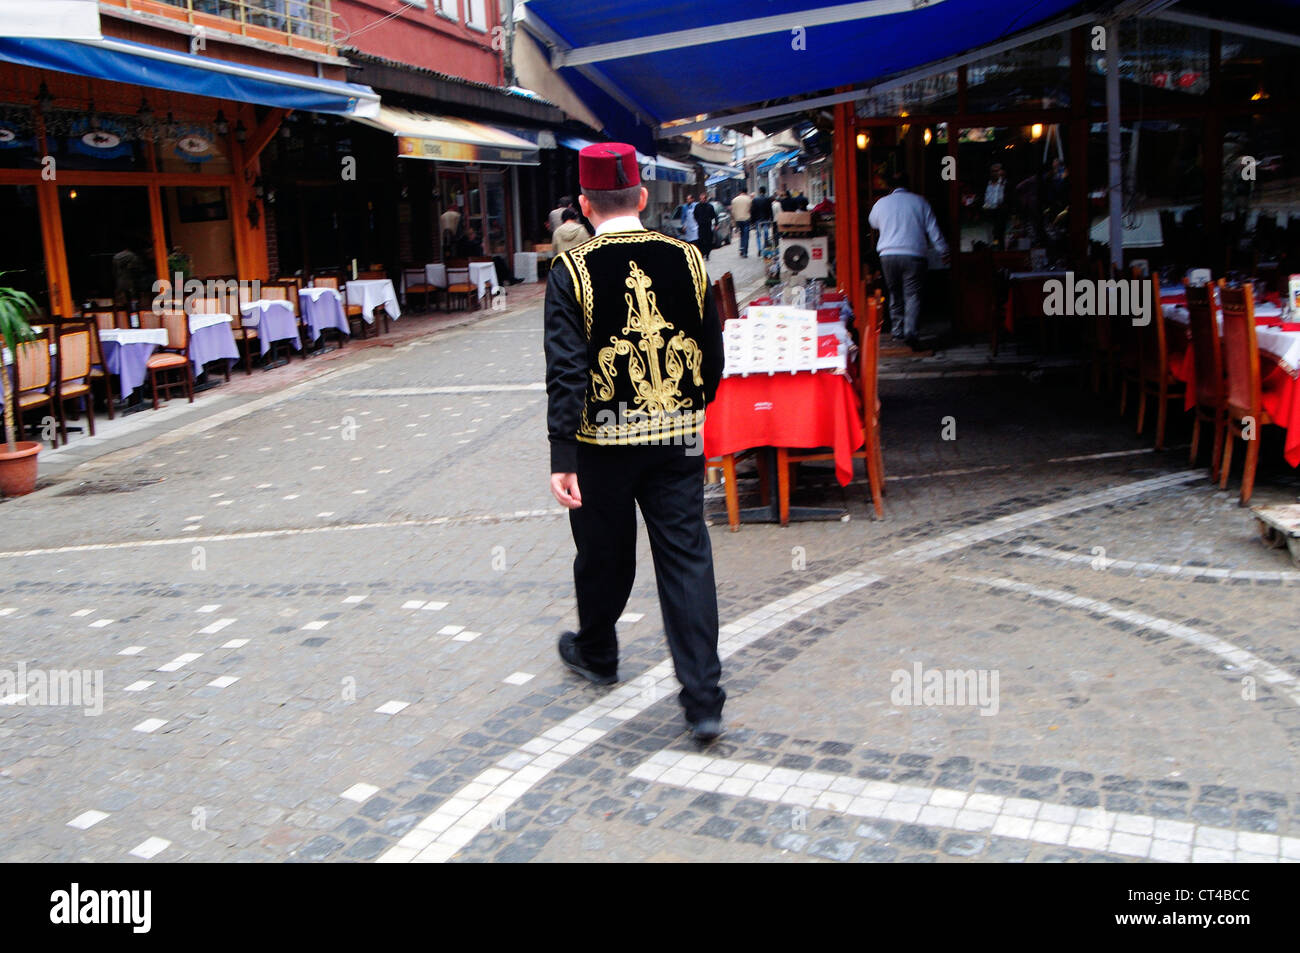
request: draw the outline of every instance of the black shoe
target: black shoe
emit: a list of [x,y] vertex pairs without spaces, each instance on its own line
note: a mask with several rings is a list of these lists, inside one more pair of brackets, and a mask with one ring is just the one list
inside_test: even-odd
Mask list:
[[693,739],[699,743],[706,744],[716,740],[724,731],[724,727],[720,717],[707,717],[694,722],[687,721]]
[[617,682],[617,672],[606,674],[601,674],[591,669],[583,659],[575,643],[577,633],[569,632],[563,632],[559,639],[557,648],[560,658],[566,667],[597,685],[611,685]]
[[919,337],[913,336],[905,338],[905,343],[915,352],[919,352],[924,350],[924,348]]

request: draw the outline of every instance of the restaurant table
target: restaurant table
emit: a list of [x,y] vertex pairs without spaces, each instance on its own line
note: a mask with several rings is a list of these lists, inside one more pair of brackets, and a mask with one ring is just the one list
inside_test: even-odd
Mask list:
[[[827,372],[782,373],[723,377],[715,400],[708,408],[702,437],[706,459],[756,448],[773,448],[770,452],[770,501],[761,514],[746,510],[741,517],[759,516],[762,521],[779,522],[776,495],[777,478],[774,448],[833,448],[836,477],[841,486],[847,486],[853,478],[853,452],[863,446],[864,440],[856,392],[845,375]],[[842,518],[842,510],[815,510],[811,508],[793,508],[791,518]]]
[[1065,280],[1068,272],[1063,270],[1030,271],[1010,272],[1007,277],[1009,282],[1007,302],[1005,307],[1004,326],[1008,333],[1014,333],[1017,315],[1042,317],[1046,295],[1043,289],[1044,283],[1049,280]]
[[[1282,310],[1278,305],[1265,302],[1256,306],[1256,337],[1261,356],[1261,404],[1276,425],[1285,431],[1284,458],[1291,467],[1300,467],[1300,323],[1287,324],[1280,321]],[[1177,379],[1187,384],[1186,410],[1195,407],[1195,370],[1193,348],[1186,345],[1180,354],[1171,346],[1170,372]],[[1188,312],[1183,304],[1172,303],[1162,294],[1162,309],[1166,319],[1186,328],[1190,325]]]
[[204,366],[211,362],[226,360],[230,364],[239,360],[239,351],[232,331],[233,318],[230,314],[190,314],[190,357],[196,377],[203,373]]
[[342,303],[342,297],[338,291],[330,288],[308,287],[299,290],[300,308],[304,321],[310,329],[312,343],[317,342],[325,329],[334,329],[350,336],[350,326],[346,318]]
[[[489,289],[494,292],[500,287],[494,262],[472,262],[468,264],[469,282],[477,288],[477,297],[481,300],[489,293]],[[426,276],[429,283],[444,290],[448,285],[447,271],[445,263],[433,263],[425,266]]]
[[364,279],[346,282],[347,300],[349,304],[361,306],[361,315],[367,324],[374,324],[374,310],[382,305],[391,320],[399,319],[401,312],[396,292],[390,279]]
[[297,320],[290,302],[280,299],[261,299],[240,305],[245,326],[257,327],[261,355],[265,357],[273,343],[287,339],[295,350],[301,350],[301,342],[298,330]]
[[136,388],[143,386],[147,373],[147,362],[155,350],[168,344],[168,337],[165,328],[150,329],[111,329],[98,331],[105,370],[119,377],[119,389],[122,399],[126,400]]

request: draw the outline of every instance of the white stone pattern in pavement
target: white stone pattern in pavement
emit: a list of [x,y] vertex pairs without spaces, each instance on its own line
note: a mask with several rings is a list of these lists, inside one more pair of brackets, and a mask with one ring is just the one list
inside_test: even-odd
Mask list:
[[[676,691],[671,660],[665,660],[631,682],[625,682],[600,700],[526,743],[468,783],[380,857],[379,862],[445,862],[502,815],[523,794],[559,766],[613,729]],[[900,562],[923,563],[1031,525],[1090,508],[1114,503],[1202,478],[1200,471],[1184,471],[1069,498],[959,530],[911,546],[863,567],[864,571],[838,574],[757,609],[720,629],[719,655],[724,658],[807,612],[882,579],[881,573],[896,569]],[[600,719],[602,728],[592,727]]]
[[1124,609],[1074,593],[1037,586],[1008,579],[955,575],[956,579],[1005,591],[1017,592],[1089,612],[1097,612],[1148,630],[1159,632],[1214,654],[1238,669],[1258,676],[1264,681],[1277,686],[1292,702],[1300,704],[1300,680],[1230,642],[1180,623],[1136,611]]
[[[528,742],[464,786],[381,857],[379,862],[445,862],[499,817],[522,795],[555,769],[622,724],[678,690],[671,660],[664,661]],[[720,628],[719,654],[724,659],[805,613],[877,581],[879,577],[849,572],[812,584]]]
[[1015,551],[1020,554],[1038,558],[1046,558],[1073,565],[1086,566],[1098,571],[1110,569],[1143,573],[1159,574],[1191,580],[1200,578],[1221,579],[1242,579],[1254,581],[1300,582],[1300,571],[1231,570],[1222,568],[1128,560],[1104,556],[1065,552],[1032,544],[1019,546]]
[[863,779],[666,750],[654,754],[630,773],[633,778],[658,784],[756,799],[796,807],[1003,837],[1167,862],[1300,862],[1300,838],[1232,830],[1138,814],[1077,807],[1029,799]]

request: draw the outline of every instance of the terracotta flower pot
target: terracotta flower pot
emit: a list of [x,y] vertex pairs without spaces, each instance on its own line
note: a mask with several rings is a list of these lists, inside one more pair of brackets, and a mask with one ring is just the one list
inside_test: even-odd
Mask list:
[[23,495],[32,492],[35,486],[37,475],[37,456],[42,447],[39,442],[21,441],[16,443],[16,450],[10,454],[7,449],[7,444],[0,442],[0,496],[10,497]]

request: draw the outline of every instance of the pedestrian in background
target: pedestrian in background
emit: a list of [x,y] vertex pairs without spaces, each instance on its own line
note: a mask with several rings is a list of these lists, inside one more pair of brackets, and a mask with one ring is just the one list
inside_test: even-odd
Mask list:
[[572,196],[561,196],[556,207],[549,213],[546,225],[549,233],[553,236],[563,223],[563,213],[565,209],[574,209]]
[[711,201],[709,201],[707,192],[701,192],[697,203],[692,213],[697,225],[697,233],[696,244],[705,260],[709,259],[714,242],[714,224],[716,220],[716,212]]
[[697,242],[699,232],[698,225],[694,215],[696,204],[694,194],[687,194],[681,210],[681,238],[693,244]]
[[570,208],[562,211],[562,225],[555,231],[552,244],[556,256],[585,242],[592,236],[587,229],[578,219],[578,213]]
[[887,290],[893,337],[904,340],[914,350],[920,350],[919,325],[928,248],[932,244],[947,262],[949,249],[929,203],[924,197],[908,190],[905,176],[896,172],[892,178],[893,191],[876,202],[869,215],[869,225],[878,232],[876,245]]
[[756,245],[757,253],[761,256],[766,252],[771,243],[771,239],[773,204],[765,187],[760,187],[751,207],[751,217],[757,232],[756,239]]
[[752,224],[751,219],[752,214],[753,198],[742,188],[741,192],[733,198],[730,207],[730,212],[733,220],[740,229],[740,258],[747,258],[750,229]]
[[723,732],[718,610],[710,540],[703,513],[705,459],[699,439],[706,404],[714,398],[723,371],[722,328],[700,253],[688,243],[645,229],[638,218],[648,199],[631,144],[609,143],[585,147],[579,154],[582,211],[596,224],[596,237],[557,257],[546,292],[544,317],[552,494],[568,511],[577,553],[574,564],[579,631],[562,633],[557,649],[564,666],[599,686],[617,682],[619,650],[616,626],[630,596],[636,572],[637,507],[644,519],[653,556],[664,629],[681,689],[679,697],[691,735],[699,742],[710,742]]

